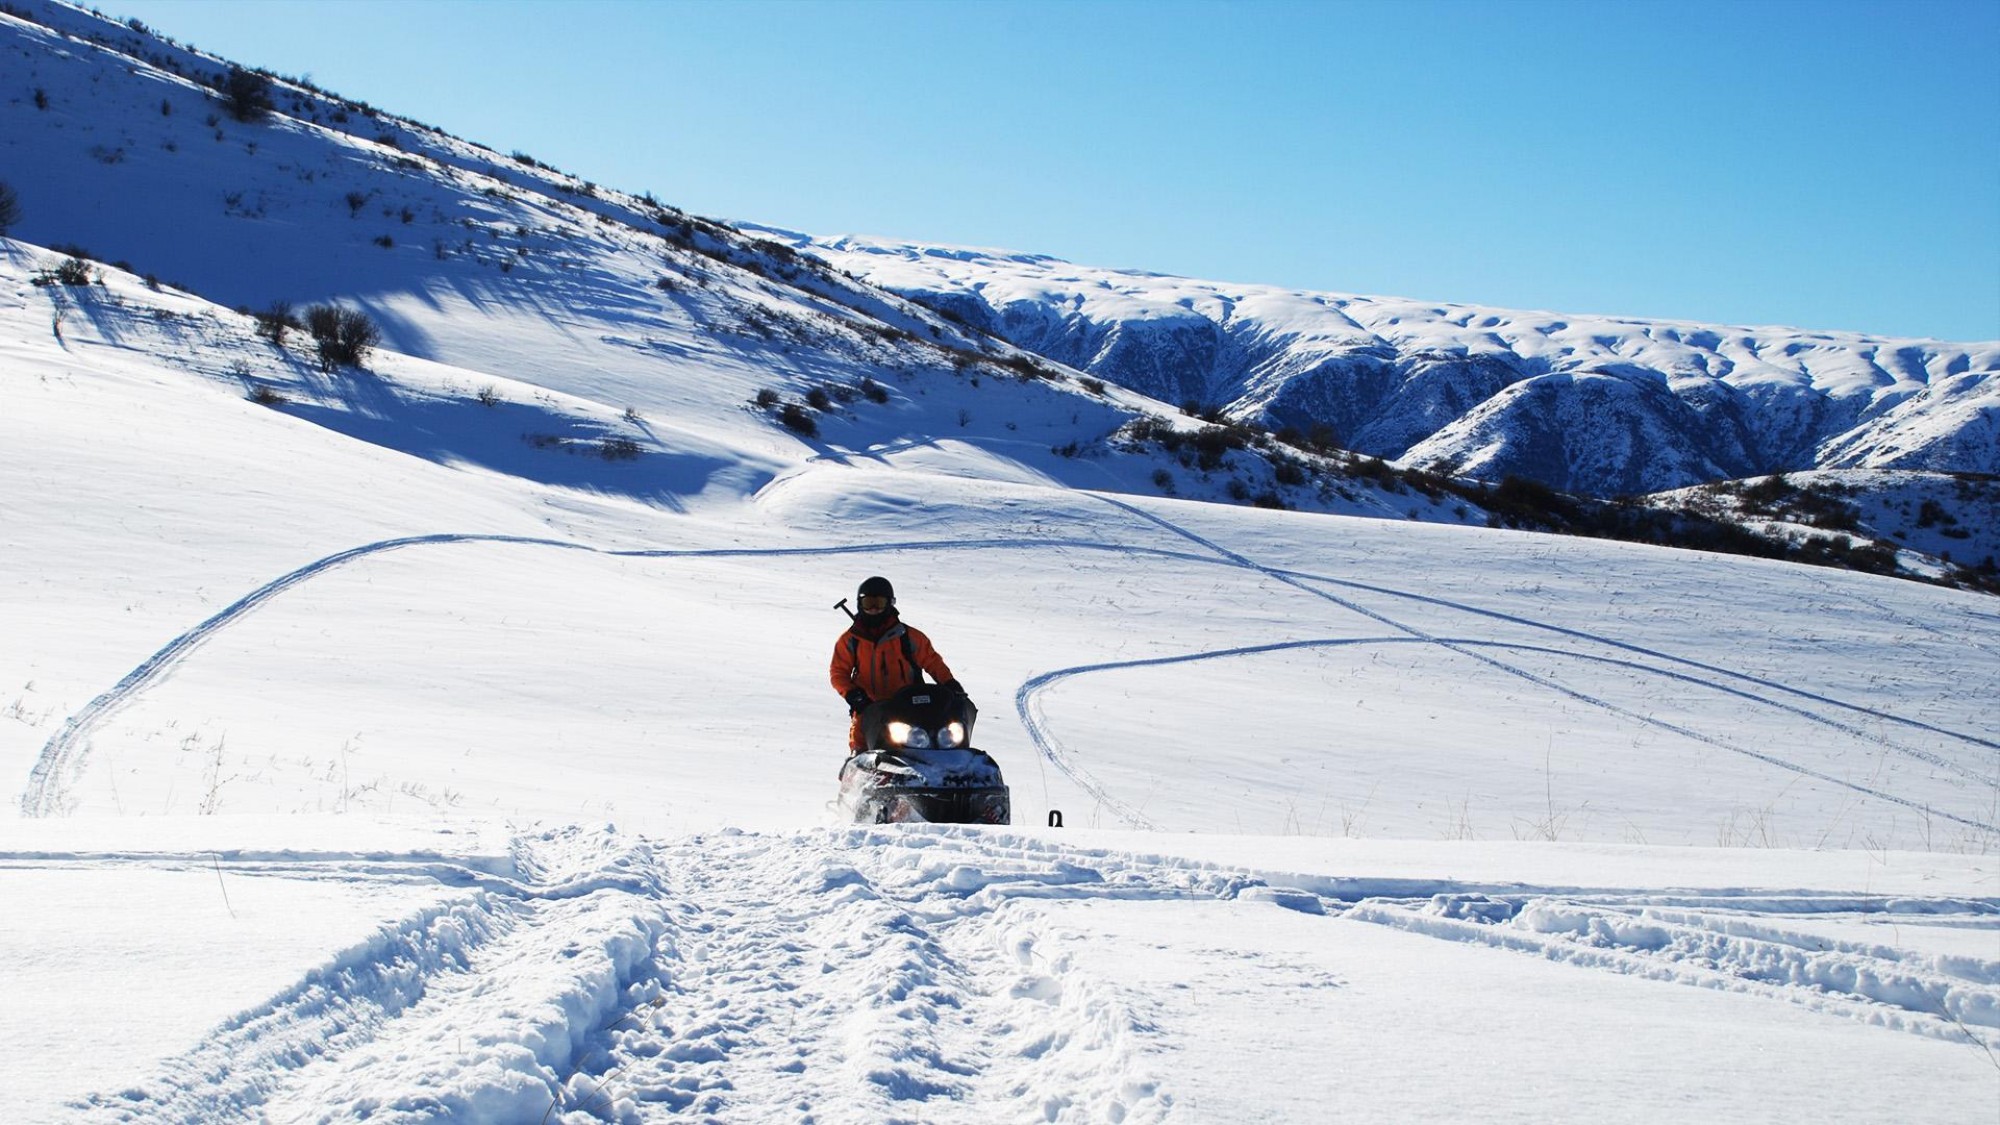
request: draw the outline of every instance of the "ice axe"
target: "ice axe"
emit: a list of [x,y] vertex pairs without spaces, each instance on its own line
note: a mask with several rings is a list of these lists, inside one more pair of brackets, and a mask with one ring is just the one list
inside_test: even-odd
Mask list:
[[855,620],[857,615],[853,611],[848,608],[848,599],[844,598],[835,604],[834,608],[839,609],[849,617],[851,621]]

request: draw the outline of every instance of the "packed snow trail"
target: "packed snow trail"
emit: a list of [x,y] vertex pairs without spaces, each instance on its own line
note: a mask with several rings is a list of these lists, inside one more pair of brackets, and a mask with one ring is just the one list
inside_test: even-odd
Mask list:
[[[1672,892],[1264,873],[973,829],[941,826],[716,834],[657,841],[571,828],[516,840],[509,862],[462,865],[434,856],[232,857],[237,872],[310,879],[429,879],[462,891],[337,955],[288,990],[232,1018],[153,1075],[74,1103],[81,1120],[207,1123],[256,1120],[630,1123],[664,1119],[821,1122],[1162,1121],[1175,1115],[1175,1075],[1161,1065],[1178,1030],[1152,1022],[1148,997],[1081,967],[1074,934],[1049,913],[1088,904],[1237,903],[1240,910],[1285,909],[1327,929],[1317,943],[1335,950],[1353,941],[1340,927],[1364,925],[1594,972],[1775,1001],[1875,1030],[1991,1049],[2000,1043],[2000,961],[1815,935],[1812,923],[1866,920],[1885,927],[2000,929],[2000,900],[1732,890]],[[200,857],[78,856],[95,865],[196,863]],[[1234,971],[1257,972],[1255,947],[1214,953],[1243,960]],[[1308,989],[1292,1003],[1331,1003]]]
[[[428,877],[480,886],[473,895],[411,918],[308,975],[299,986],[230,1021],[154,1077],[79,1103],[91,1120],[208,1122],[238,1120],[628,1121],[663,1112],[748,1121],[793,1116],[824,1122],[1159,1119],[1172,1100],[1133,1060],[1138,1024],[1124,1002],[1037,951],[1032,903],[1046,898],[1231,898],[1259,884],[1246,875],[1187,866],[1092,866],[1071,861],[1063,849],[962,832],[809,831],[786,837],[727,832],[662,844],[570,829],[518,842],[514,877],[425,860],[300,864],[317,878]],[[257,858],[250,867],[270,873],[282,865]]]
[[[1742,904],[1709,901],[1700,910],[1656,904],[1661,896],[1521,897],[1441,893],[1424,903],[1363,902],[1346,916],[1453,941],[1476,943],[1574,965],[1706,988],[1760,995],[1861,1022],[1991,1050],[2000,1040],[2000,961],[1943,956],[1920,956],[1888,946],[1835,940],[1783,928],[1766,919],[1742,914]],[[1891,902],[1824,897],[1820,901],[1788,904],[1814,914],[1864,914],[1889,911],[1914,917],[1956,911],[1990,928],[2000,923],[2000,907],[1991,901]]]
[[1069,862],[1059,851],[962,836],[853,830],[772,838],[730,833],[687,841],[677,871],[690,907],[632,1019],[611,1027],[562,1102],[615,1120],[647,1106],[731,1121],[800,1120],[844,1122],[1036,1120],[1143,1121],[1162,1117],[1172,1101],[1137,1063],[1132,1043],[1140,1031],[1127,1003],[1039,953],[1032,902],[1047,897],[1214,895],[1228,892],[1231,880],[1124,880],[1109,885],[1102,870]]

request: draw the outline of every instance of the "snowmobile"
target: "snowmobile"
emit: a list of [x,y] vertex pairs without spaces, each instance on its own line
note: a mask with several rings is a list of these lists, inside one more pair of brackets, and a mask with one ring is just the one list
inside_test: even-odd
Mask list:
[[856,823],[932,822],[1009,825],[1011,796],[997,764],[988,754],[970,745],[977,708],[962,692],[921,681],[871,705],[861,714],[865,749],[849,757],[841,769],[838,805]]

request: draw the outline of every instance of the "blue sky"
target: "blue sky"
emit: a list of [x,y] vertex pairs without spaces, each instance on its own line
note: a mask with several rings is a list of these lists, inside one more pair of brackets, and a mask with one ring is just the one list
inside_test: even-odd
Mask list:
[[600,184],[654,195],[695,213],[828,234],[857,233],[1044,252],[1090,264],[1313,289],[1536,309],[1981,340],[2000,337],[2000,1],[1843,0],[1214,3],[1168,2],[666,2],[662,0],[97,0],[100,9],[242,63],[293,76],[506,152],[519,151]]

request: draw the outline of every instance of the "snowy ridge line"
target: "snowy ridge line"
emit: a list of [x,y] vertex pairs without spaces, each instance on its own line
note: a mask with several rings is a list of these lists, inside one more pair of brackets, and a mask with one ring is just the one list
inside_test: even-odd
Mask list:
[[[2000,750],[2000,741],[1937,726],[1931,723],[1810,692],[1776,681],[1603,636],[1441,598],[1351,580],[1273,567],[1268,574],[1336,585],[1432,605],[1588,641],[1744,681],[1763,688],[1798,696],[1807,700],[1976,745]],[[1972,612],[1968,615],[2000,621],[2000,616]]]
[[1418,640],[1456,652],[1496,670],[1618,716],[1757,760],[1781,769],[1884,800],[1929,815],[1935,815],[1961,825],[1991,832],[2000,831],[1999,825],[1930,808],[1924,804],[1851,782],[1721,738],[1621,706],[1540,675],[1475,651],[1471,647],[1442,638],[1324,590],[1315,589],[1302,580],[1260,564],[1154,514],[1107,495],[1092,493],[1098,500],[1156,523],[1208,548],[1232,563],[1255,571],[1315,597],[1326,600]]
[[1434,937],[1541,956],[1549,960],[1656,980],[1778,999],[1826,1014],[1947,1041],[1971,1043],[1990,1050],[2000,1036],[1981,1029],[2000,1028],[2000,990],[1987,981],[1940,972],[1935,965],[1906,965],[1902,955],[1884,959],[1862,948],[1842,949],[1816,937],[1767,928],[1757,935],[1728,933],[1726,926],[1680,916],[1636,915],[1581,902],[1537,898],[1520,906],[1476,896],[1441,895],[1421,907],[1385,902],[1362,902],[1341,916]]

